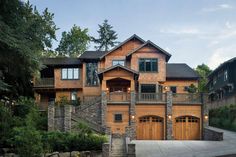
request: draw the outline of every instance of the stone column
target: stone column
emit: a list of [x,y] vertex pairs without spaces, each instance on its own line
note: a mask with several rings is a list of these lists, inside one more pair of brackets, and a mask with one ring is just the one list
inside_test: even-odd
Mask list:
[[54,123],[55,111],[55,107],[53,103],[49,103],[48,108],[48,131],[53,131],[54,129]]
[[106,91],[102,91],[101,98],[101,123],[103,128],[106,128],[106,120],[107,106],[107,99],[106,94],[107,96]]
[[203,93],[201,94],[202,100],[202,111],[203,125],[203,130],[204,128],[209,126],[209,111],[207,102],[208,100],[208,95]]
[[167,120],[165,121],[167,121],[166,126],[167,134],[166,138],[167,136],[167,140],[173,140],[173,135],[172,131],[173,129],[172,110],[173,103],[172,102],[172,92],[170,91],[166,93],[166,97],[167,101],[166,106],[166,116]]
[[131,94],[131,98],[129,111],[130,123],[129,134],[131,135],[129,135],[131,140],[136,139],[136,120],[135,122],[136,116],[135,118],[136,114],[136,110],[135,108],[136,102],[135,93],[136,92],[132,91],[129,93]]
[[71,131],[71,118],[72,106],[70,105],[65,105],[64,108],[64,131],[66,132]]

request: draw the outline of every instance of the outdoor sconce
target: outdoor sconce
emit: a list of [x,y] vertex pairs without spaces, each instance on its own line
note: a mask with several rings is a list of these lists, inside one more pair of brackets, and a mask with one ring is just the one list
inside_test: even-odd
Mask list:
[[109,91],[109,88],[106,88],[106,91]]
[[128,91],[130,91],[130,88],[128,88]]
[[135,118],[134,114],[133,116],[132,114],[131,119],[134,120]]
[[167,90],[168,88],[168,86],[165,86],[164,89]]
[[208,120],[209,116],[208,118],[208,115],[205,115],[204,118],[206,120]]
[[169,121],[170,120],[172,119],[172,116],[170,115],[167,116]]

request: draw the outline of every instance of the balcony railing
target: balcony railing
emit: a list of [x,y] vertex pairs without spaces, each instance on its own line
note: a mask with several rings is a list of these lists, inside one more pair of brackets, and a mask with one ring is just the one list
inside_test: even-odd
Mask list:
[[172,97],[173,104],[174,103],[202,103],[202,95],[199,93],[174,93]]
[[35,79],[34,87],[54,87],[54,78],[41,78],[36,80]]
[[136,96],[136,101],[141,102],[166,102],[166,94],[164,93],[137,93]]
[[107,94],[107,101],[110,102],[126,102],[130,101],[130,93],[119,91],[115,92],[111,92]]

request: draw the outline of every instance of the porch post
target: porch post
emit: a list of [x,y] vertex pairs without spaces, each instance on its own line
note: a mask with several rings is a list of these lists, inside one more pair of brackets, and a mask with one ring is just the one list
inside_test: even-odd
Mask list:
[[173,134],[172,129],[173,131],[173,126],[172,111],[172,105],[173,107],[172,100],[172,92],[170,91],[166,93],[167,102],[166,103],[166,120],[167,118],[166,123],[167,121],[166,125],[166,129],[167,137],[166,135],[167,140],[173,140]]
[[130,85],[130,90],[131,88],[130,95],[131,93],[130,98],[131,98],[130,101],[129,116],[130,122],[129,126],[130,124],[129,129],[129,136],[131,140],[136,139],[136,120],[134,119],[136,119],[135,115],[136,117],[136,112],[135,105],[136,105],[135,84],[134,80],[131,80]]
[[202,101],[202,107],[203,113],[202,111],[203,116],[202,114],[203,122],[203,130],[204,128],[209,126],[209,110],[207,102],[208,96],[207,94],[201,93]]
[[102,86],[101,101],[101,124],[103,128],[104,128],[106,133],[107,133],[106,122],[107,106],[107,101],[106,86],[106,80],[102,80]]
[[49,103],[48,108],[48,131],[54,131],[54,123],[55,111],[55,107],[53,103]]

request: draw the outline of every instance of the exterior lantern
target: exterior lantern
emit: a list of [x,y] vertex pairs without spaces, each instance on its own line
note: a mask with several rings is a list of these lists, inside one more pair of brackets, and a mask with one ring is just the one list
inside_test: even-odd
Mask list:
[[208,118],[208,115],[204,115],[204,119],[207,120],[208,120],[209,116]]
[[167,115],[169,121],[170,120],[172,119],[172,115]]

